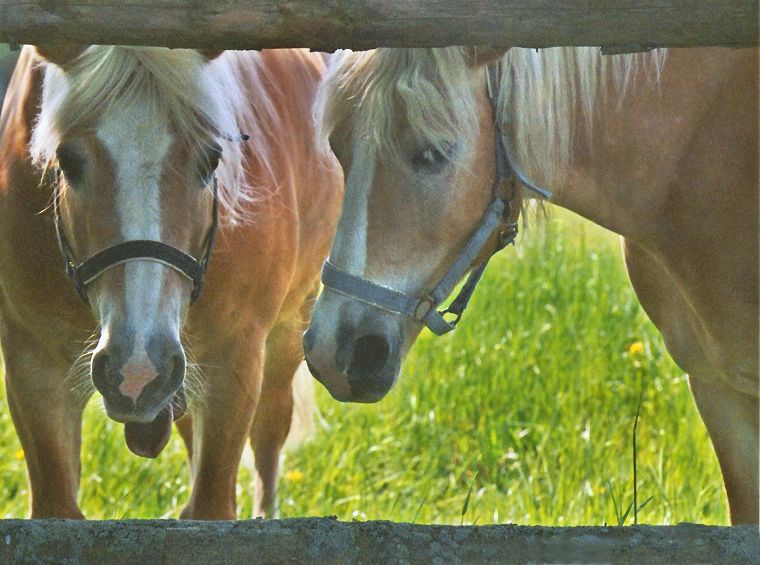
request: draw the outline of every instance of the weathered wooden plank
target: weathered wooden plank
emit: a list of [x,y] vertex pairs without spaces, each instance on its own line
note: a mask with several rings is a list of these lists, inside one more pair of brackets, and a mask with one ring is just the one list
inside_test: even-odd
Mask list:
[[700,525],[559,528],[504,525],[494,526],[429,526],[381,522],[347,523],[329,519],[258,520],[235,522],[144,521],[140,520],[97,522],[54,520],[0,520],[0,561],[4,563],[156,563],[185,565],[219,563],[231,564],[272,563],[487,563],[520,562],[635,563],[759,563],[760,539],[754,526],[721,527]]
[[622,46],[626,49],[654,46],[758,46],[758,0],[580,0],[568,2],[545,0],[159,0],[0,0],[0,42],[22,43],[63,42],[148,45],[176,47],[251,49],[282,47],[305,47],[329,51],[339,48],[367,49],[379,46],[410,47],[487,44],[532,47],[567,45]]

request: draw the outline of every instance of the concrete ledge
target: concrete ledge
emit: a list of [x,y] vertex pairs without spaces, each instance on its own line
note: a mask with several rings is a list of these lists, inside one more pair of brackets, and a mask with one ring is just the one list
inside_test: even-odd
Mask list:
[[0,520],[0,563],[138,563],[145,565],[156,563],[188,565],[198,563],[436,563],[565,562],[651,563],[760,563],[760,538],[756,527],[719,527],[684,524],[676,526],[594,527],[561,528],[514,526],[430,526],[380,522],[346,523],[328,518],[306,518],[277,521],[204,522],[143,520],[116,521],[20,520]]

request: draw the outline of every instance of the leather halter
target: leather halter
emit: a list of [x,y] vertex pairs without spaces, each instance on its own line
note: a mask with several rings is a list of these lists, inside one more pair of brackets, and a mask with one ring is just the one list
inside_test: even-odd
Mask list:
[[[506,198],[497,197],[498,191],[510,171],[528,188],[537,192],[544,197],[549,197],[550,193],[524,180],[524,176],[513,168],[509,148],[497,122],[497,98],[492,89],[497,83],[497,71],[495,65],[488,65],[487,70],[488,93],[494,117],[494,133],[496,172],[492,190],[494,199],[485,212],[479,224],[455,261],[433,289],[417,297],[373,282],[365,278],[347,273],[334,265],[328,260],[323,264],[322,281],[325,287],[385,311],[403,315],[425,325],[437,335],[447,334],[456,327],[491,257],[506,246],[514,242],[518,232],[516,220],[513,216],[513,203],[515,195],[515,182],[512,178],[510,195]],[[462,288],[448,307],[439,311],[438,307],[449,295],[463,276],[471,270],[470,274]],[[472,264],[496,234],[498,236],[496,248],[480,263],[473,268]],[[444,317],[449,314],[455,316],[451,321]]]
[[54,224],[59,248],[64,261],[65,272],[72,282],[79,296],[85,303],[89,304],[86,292],[87,285],[106,271],[118,265],[133,261],[151,261],[160,263],[173,269],[192,282],[191,303],[197,299],[202,289],[202,279],[208,267],[218,225],[218,204],[217,181],[214,176],[213,187],[213,199],[211,224],[204,240],[202,256],[200,260],[174,247],[159,241],[149,240],[132,240],[119,243],[103,250],[78,264],[62,227],[59,204],[59,179],[56,179],[53,198]]

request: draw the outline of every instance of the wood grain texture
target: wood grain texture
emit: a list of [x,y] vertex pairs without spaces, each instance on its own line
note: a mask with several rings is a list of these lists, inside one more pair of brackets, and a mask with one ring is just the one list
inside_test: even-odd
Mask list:
[[492,526],[441,526],[372,521],[347,523],[328,518],[303,518],[283,520],[200,521],[150,520],[96,521],[58,520],[0,520],[0,563],[160,563],[170,565],[276,563],[408,563],[413,565],[435,563],[569,562],[626,564],[715,563],[729,564],[757,563],[760,541],[755,526],[718,527],[696,525],[556,528],[537,526],[496,525]]
[[758,2],[754,0],[585,0],[571,1],[539,0],[179,0],[0,0],[0,41],[14,43],[69,42],[96,44],[162,45],[170,47],[253,49],[284,47],[306,47],[329,52],[337,48],[367,49],[380,46],[419,47],[478,44],[541,47],[564,45],[604,46],[614,50],[634,50],[656,46],[758,46]]

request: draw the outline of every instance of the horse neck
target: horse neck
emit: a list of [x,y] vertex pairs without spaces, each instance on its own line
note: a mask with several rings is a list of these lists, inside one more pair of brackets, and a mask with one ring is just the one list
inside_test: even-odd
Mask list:
[[[26,46],[21,53],[7,90],[3,104],[0,123],[0,191],[6,191],[6,195],[38,212],[47,205],[50,195],[47,191],[37,189],[40,183],[39,172],[31,165],[28,153],[28,146],[41,98],[43,73],[41,68],[37,67],[37,60],[32,48]],[[19,167],[10,168],[20,162],[24,164]]]
[[[645,84],[646,78],[633,85],[622,100],[612,96],[603,101],[589,137],[576,135],[573,150],[574,158],[565,182],[554,188],[553,202],[621,235],[643,241],[656,237],[655,226],[671,223],[675,214],[707,217],[722,183],[715,182],[715,177],[693,162],[704,152],[704,158],[717,164],[738,158],[750,158],[742,146],[715,147],[705,144],[703,138],[712,134],[709,128],[710,117],[724,112],[728,90],[740,88],[746,81],[749,92],[753,90],[753,66],[747,64],[747,51],[697,49],[692,50],[673,50],[668,57],[658,85]],[[746,98],[738,101],[735,116],[745,111],[757,116],[757,101]],[[736,123],[717,124],[729,133]],[[752,186],[741,186],[737,190],[752,190]],[[701,198],[686,198],[698,192]]]

